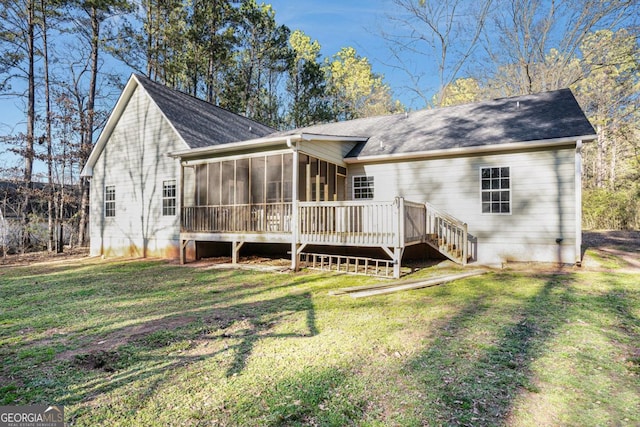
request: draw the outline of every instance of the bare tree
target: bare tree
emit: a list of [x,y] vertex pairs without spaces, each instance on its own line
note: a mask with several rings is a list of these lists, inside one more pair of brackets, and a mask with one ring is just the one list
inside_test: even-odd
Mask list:
[[[90,54],[88,63],[89,81],[86,98],[86,110],[81,115],[80,125],[82,130],[79,157],[81,168],[85,165],[93,147],[94,132],[102,125],[96,123],[96,93],[100,68],[99,56],[102,48],[101,39],[101,31],[103,23],[113,14],[128,11],[130,6],[127,0],[80,0],[78,5],[82,18],[77,18],[77,31],[90,50]],[[81,178],[81,191],[80,220],[78,234],[80,246],[86,245],[86,231],[88,227],[89,213],[89,181],[85,178]]]
[[47,243],[47,247],[50,252],[54,250],[54,235],[55,227],[54,220],[55,216],[54,211],[54,196],[55,190],[54,186],[53,171],[54,167],[53,160],[52,115],[50,93],[49,49],[48,36],[48,5],[47,0],[40,0],[39,4],[40,12],[40,25],[42,33],[42,52],[43,60],[45,111],[45,136],[47,147],[47,152],[46,156],[48,183],[47,198],[48,236]]
[[[413,86],[409,88],[428,105],[432,100],[429,94],[435,90],[438,94],[433,101],[437,105],[442,104],[445,88],[457,78],[477,48],[486,23],[493,0],[479,0],[475,2],[464,0],[392,0],[396,7],[394,14],[388,16],[391,25],[382,31],[382,35],[387,42],[394,60],[394,66],[405,72]],[[437,77],[437,88],[430,82],[434,73]]]
[[34,145],[36,120],[35,99],[36,82],[35,73],[36,49],[36,27],[35,0],[1,0],[0,5],[0,44],[2,48],[2,55],[0,55],[0,71],[3,75],[2,87],[5,91],[11,87],[11,82],[16,79],[26,80],[26,97],[27,103],[26,110],[26,132],[21,139],[23,140],[24,148],[18,151],[24,160],[23,181],[22,219],[24,232],[22,244],[23,248],[29,245],[29,233],[26,232],[31,208],[31,202],[33,166],[35,155]]
[[594,0],[575,1],[571,0],[496,0],[496,12],[493,17],[490,30],[484,36],[485,49],[491,61],[485,62],[490,69],[486,70],[496,89],[494,95],[516,95],[551,90],[570,86],[576,83],[585,76],[576,65],[576,58],[582,44],[589,33],[599,29],[611,29],[633,18],[637,13],[638,0],[614,0],[610,1]]

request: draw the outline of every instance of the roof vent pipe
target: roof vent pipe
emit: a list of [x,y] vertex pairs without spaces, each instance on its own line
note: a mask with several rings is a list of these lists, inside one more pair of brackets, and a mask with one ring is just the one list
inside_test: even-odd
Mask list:
[[516,109],[519,109],[520,107],[520,102],[518,101],[516,101]]

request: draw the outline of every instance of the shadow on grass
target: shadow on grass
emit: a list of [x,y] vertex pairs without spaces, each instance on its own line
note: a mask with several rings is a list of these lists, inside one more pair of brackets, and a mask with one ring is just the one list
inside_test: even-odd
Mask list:
[[[53,345],[66,346],[69,354],[81,352],[83,347],[96,347],[95,342],[102,342],[105,349],[125,342],[128,338],[149,333],[162,328],[173,329],[199,319],[208,308],[225,306],[240,300],[260,298],[261,294],[285,291],[323,279],[318,275],[301,275],[264,285],[270,278],[268,274],[253,274],[236,270],[226,270],[184,276],[182,267],[170,266],[160,261],[142,262],[138,271],[134,262],[125,261],[99,268],[98,274],[89,269],[69,276],[45,275],[35,285],[17,281],[0,289],[0,296],[6,295],[21,302],[13,306],[6,316],[16,319],[6,323],[9,327],[4,333],[21,336],[19,347],[49,347]],[[55,334],[57,330],[63,331],[68,328],[64,336],[49,336],[48,329]],[[134,286],[129,282],[134,271],[140,278]],[[88,318],[89,322],[78,322],[78,316]],[[153,321],[138,321],[152,316]],[[42,330],[45,336],[32,332]],[[164,273],[159,276],[157,271],[162,269]],[[66,313],[77,313],[67,318]]]
[[536,387],[532,382],[530,365],[542,353],[549,338],[564,321],[565,310],[572,291],[566,285],[576,279],[572,276],[561,276],[551,275],[539,292],[526,300],[518,308],[516,317],[510,307],[510,322],[496,326],[493,340],[489,343],[474,342],[468,331],[478,322],[487,321],[486,317],[491,306],[479,298],[471,302],[440,328],[440,332],[433,344],[410,360],[406,366],[406,373],[415,379],[428,396],[419,418],[434,424],[483,426],[490,425],[504,425],[517,395],[523,389],[535,391]]
[[[133,381],[169,375],[174,368],[225,353],[226,376],[242,372],[257,342],[266,338],[289,338],[314,336],[318,333],[311,293],[300,292],[287,294],[288,290],[321,279],[314,275],[287,276],[274,281],[272,275],[232,271],[212,272],[185,275],[182,268],[169,266],[159,261],[146,262],[122,262],[91,268],[75,268],[64,274],[58,271],[40,276],[27,276],[36,283],[25,285],[21,271],[0,289],[0,293],[12,298],[0,336],[3,342],[0,354],[5,361],[0,369],[0,382],[8,386],[0,388],[0,401],[6,404],[28,403],[55,398],[66,404],[90,399],[101,393],[114,390]],[[182,342],[202,343],[207,340],[224,343],[222,350],[189,356],[189,351],[170,353],[169,348]],[[152,358],[165,350],[153,351],[166,346],[168,356]],[[139,278],[135,285],[131,284],[131,274]],[[289,328],[290,319],[295,319],[295,327]]]
[[[142,336],[135,340],[109,352],[102,352],[76,357],[76,365],[89,369],[93,369],[115,373],[106,377],[98,375],[95,379],[81,384],[69,384],[73,389],[68,398],[69,403],[86,400],[96,395],[112,391],[134,381],[154,379],[146,382],[145,393],[136,400],[135,405],[143,405],[146,396],[150,396],[163,382],[166,375],[170,375],[174,369],[224,354],[230,354],[225,360],[227,368],[225,375],[231,377],[242,372],[258,341],[264,339],[279,339],[312,337],[318,333],[311,293],[306,292],[282,297],[247,303],[232,304],[226,307],[204,308],[189,311],[190,316],[196,314],[200,320],[185,328],[181,328],[174,334],[157,334],[149,340]],[[300,314],[304,316],[304,330],[288,332],[274,332],[279,326],[292,320],[299,320]],[[148,356],[154,347],[165,347],[185,340],[190,344],[186,347],[157,356]],[[222,345],[214,345],[215,350],[209,350],[190,352],[194,345],[205,347],[211,342]]]

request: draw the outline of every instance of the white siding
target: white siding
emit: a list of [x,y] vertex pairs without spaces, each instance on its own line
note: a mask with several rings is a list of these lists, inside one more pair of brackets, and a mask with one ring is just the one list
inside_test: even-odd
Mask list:
[[[469,233],[478,238],[478,262],[492,264],[510,261],[575,262],[576,217],[575,192],[575,148],[566,148],[553,151],[537,151],[384,163],[350,165],[348,182],[350,195],[353,175],[373,175],[375,180],[374,200],[390,200],[399,195],[411,201],[428,202],[467,223],[469,227]],[[481,167],[510,167],[511,177],[511,214],[482,214],[480,198],[480,171]],[[555,239],[563,239],[559,246]]]
[[[91,182],[91,255],[155,256],[174,257],[179,256],[179,200],[175,216],[162,216],[162,199],[163,181],[174,179],[179,186],[179,162],[165,155],[169,152],[186,147],[142,88],[138,86],[132,95],[94,167]],[[107,184],[115,186],[116,198],[116,216],[104,218],[104,188]]]

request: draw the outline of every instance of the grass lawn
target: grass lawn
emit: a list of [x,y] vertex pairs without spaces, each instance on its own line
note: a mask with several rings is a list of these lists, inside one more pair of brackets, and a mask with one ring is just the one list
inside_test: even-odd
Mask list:
[[[437,287],[359,299],[328,295],[330,290],[380,281],[372,278],[304,272],[292,274],[220,270],[150,261],[79,259],[0,268],[0,405],[63,403],[67,422],[78,426],[117,425],[359,425],[382,426],[463,425],[556,426],[640,425],[640,275],[607,258],[607,265],[598,269],[567,269],[559,272],[503,270]],[[435,274],[427,269],[414,274],[411,278]]]

